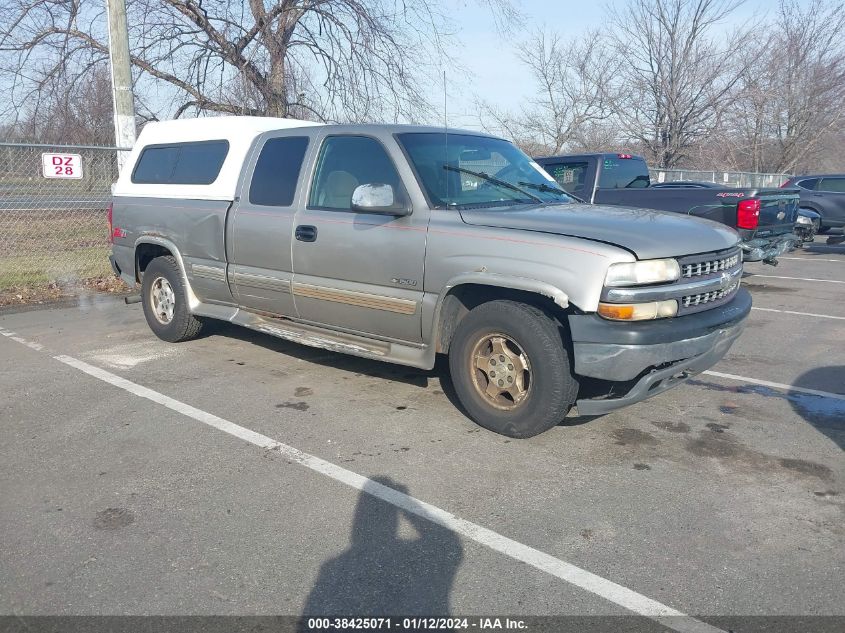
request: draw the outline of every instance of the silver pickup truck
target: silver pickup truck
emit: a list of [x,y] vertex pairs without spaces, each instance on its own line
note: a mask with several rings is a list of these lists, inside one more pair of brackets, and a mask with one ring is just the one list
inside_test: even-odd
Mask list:
[[539,165],[506,140],[475,132],[397,125],[323,125],[273,118],[223,117],[147,124],[114,188],[110,222],[114,272],[131,285],[139,284],[146,321],[157,336],[172,343],[196,337],[207,319],[219,319],[307,345],[425,369],[433,369],[437,353],[448,355],[452,384],[468,415],[481,426],[512,437],[531,437],[559,423],[574,406],[579,415],[599,415],[655,395],[716,364],[740,334],[751,307],[750,295],[740,285],[742,266],[737,234],[721,224],[671,213],[581,204],[569,196]]

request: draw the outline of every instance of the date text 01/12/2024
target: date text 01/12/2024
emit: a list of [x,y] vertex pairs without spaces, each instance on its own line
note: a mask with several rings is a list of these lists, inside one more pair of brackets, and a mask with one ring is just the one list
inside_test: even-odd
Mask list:
[[306,631],[341,630],[396,630],[400,631],[443,630],[525,630],[527,626],[524,620],[507,618],[493,617],[460,618],[444,617],[410,617],[400,618],[378,617],[371,618],[359,617],[340,618],[336,617],[326,618],[315,617],[306,619]]

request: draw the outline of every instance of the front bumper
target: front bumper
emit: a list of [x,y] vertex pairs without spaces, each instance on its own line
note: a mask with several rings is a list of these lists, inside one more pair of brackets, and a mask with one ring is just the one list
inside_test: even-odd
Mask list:
[[597,415],[632,404],[671,388],[686,379],[711,367],[724,356],[741,333],[751,308],[751,296],[745,289],[740,289],[732,301],[718,308],[678,318],[629,324],[607,321],[595,315],[572,315],[569,319],[573,342],[575,374],[617,383],[635,383],[622,396],[578,400],[576,404],[580,415]]

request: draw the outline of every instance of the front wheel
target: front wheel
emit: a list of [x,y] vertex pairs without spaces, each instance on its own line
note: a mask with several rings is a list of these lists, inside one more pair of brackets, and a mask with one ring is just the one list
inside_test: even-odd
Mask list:
[[142,284],[142,304],[147,323],[153,332],[161,339],[170,342],[179,342],[196,338],[202,329],[203,322],[189,311],[187,293],[179,265],[173,256],[157,257],[151,261],[144,272]]
[[495,300],[476,307],[458,324],[449,349],[449,362],[452,381],[459,399],[472,419],[481,426],[509,437],[524,438],[536,435],[558,424],[566,415],[577,397],[578,383],[572,372],[569,356],[563,342],[560,327],[556,320],[534,306],[507,300]]

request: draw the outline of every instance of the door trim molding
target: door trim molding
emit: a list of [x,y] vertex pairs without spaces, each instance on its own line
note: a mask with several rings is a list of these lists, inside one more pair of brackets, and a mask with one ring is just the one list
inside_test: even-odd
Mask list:
[[290,281],[273,277],[237,271],[231,272],[231,281],[238,286],[244,286],[269,290],[284,293],[291,293],[291,287]]
[[294,282],[292,288],[294,296],[298,296],[333,302],[408,315],[416,314],[417,308],[417,301],[412,300],[338,289]]

